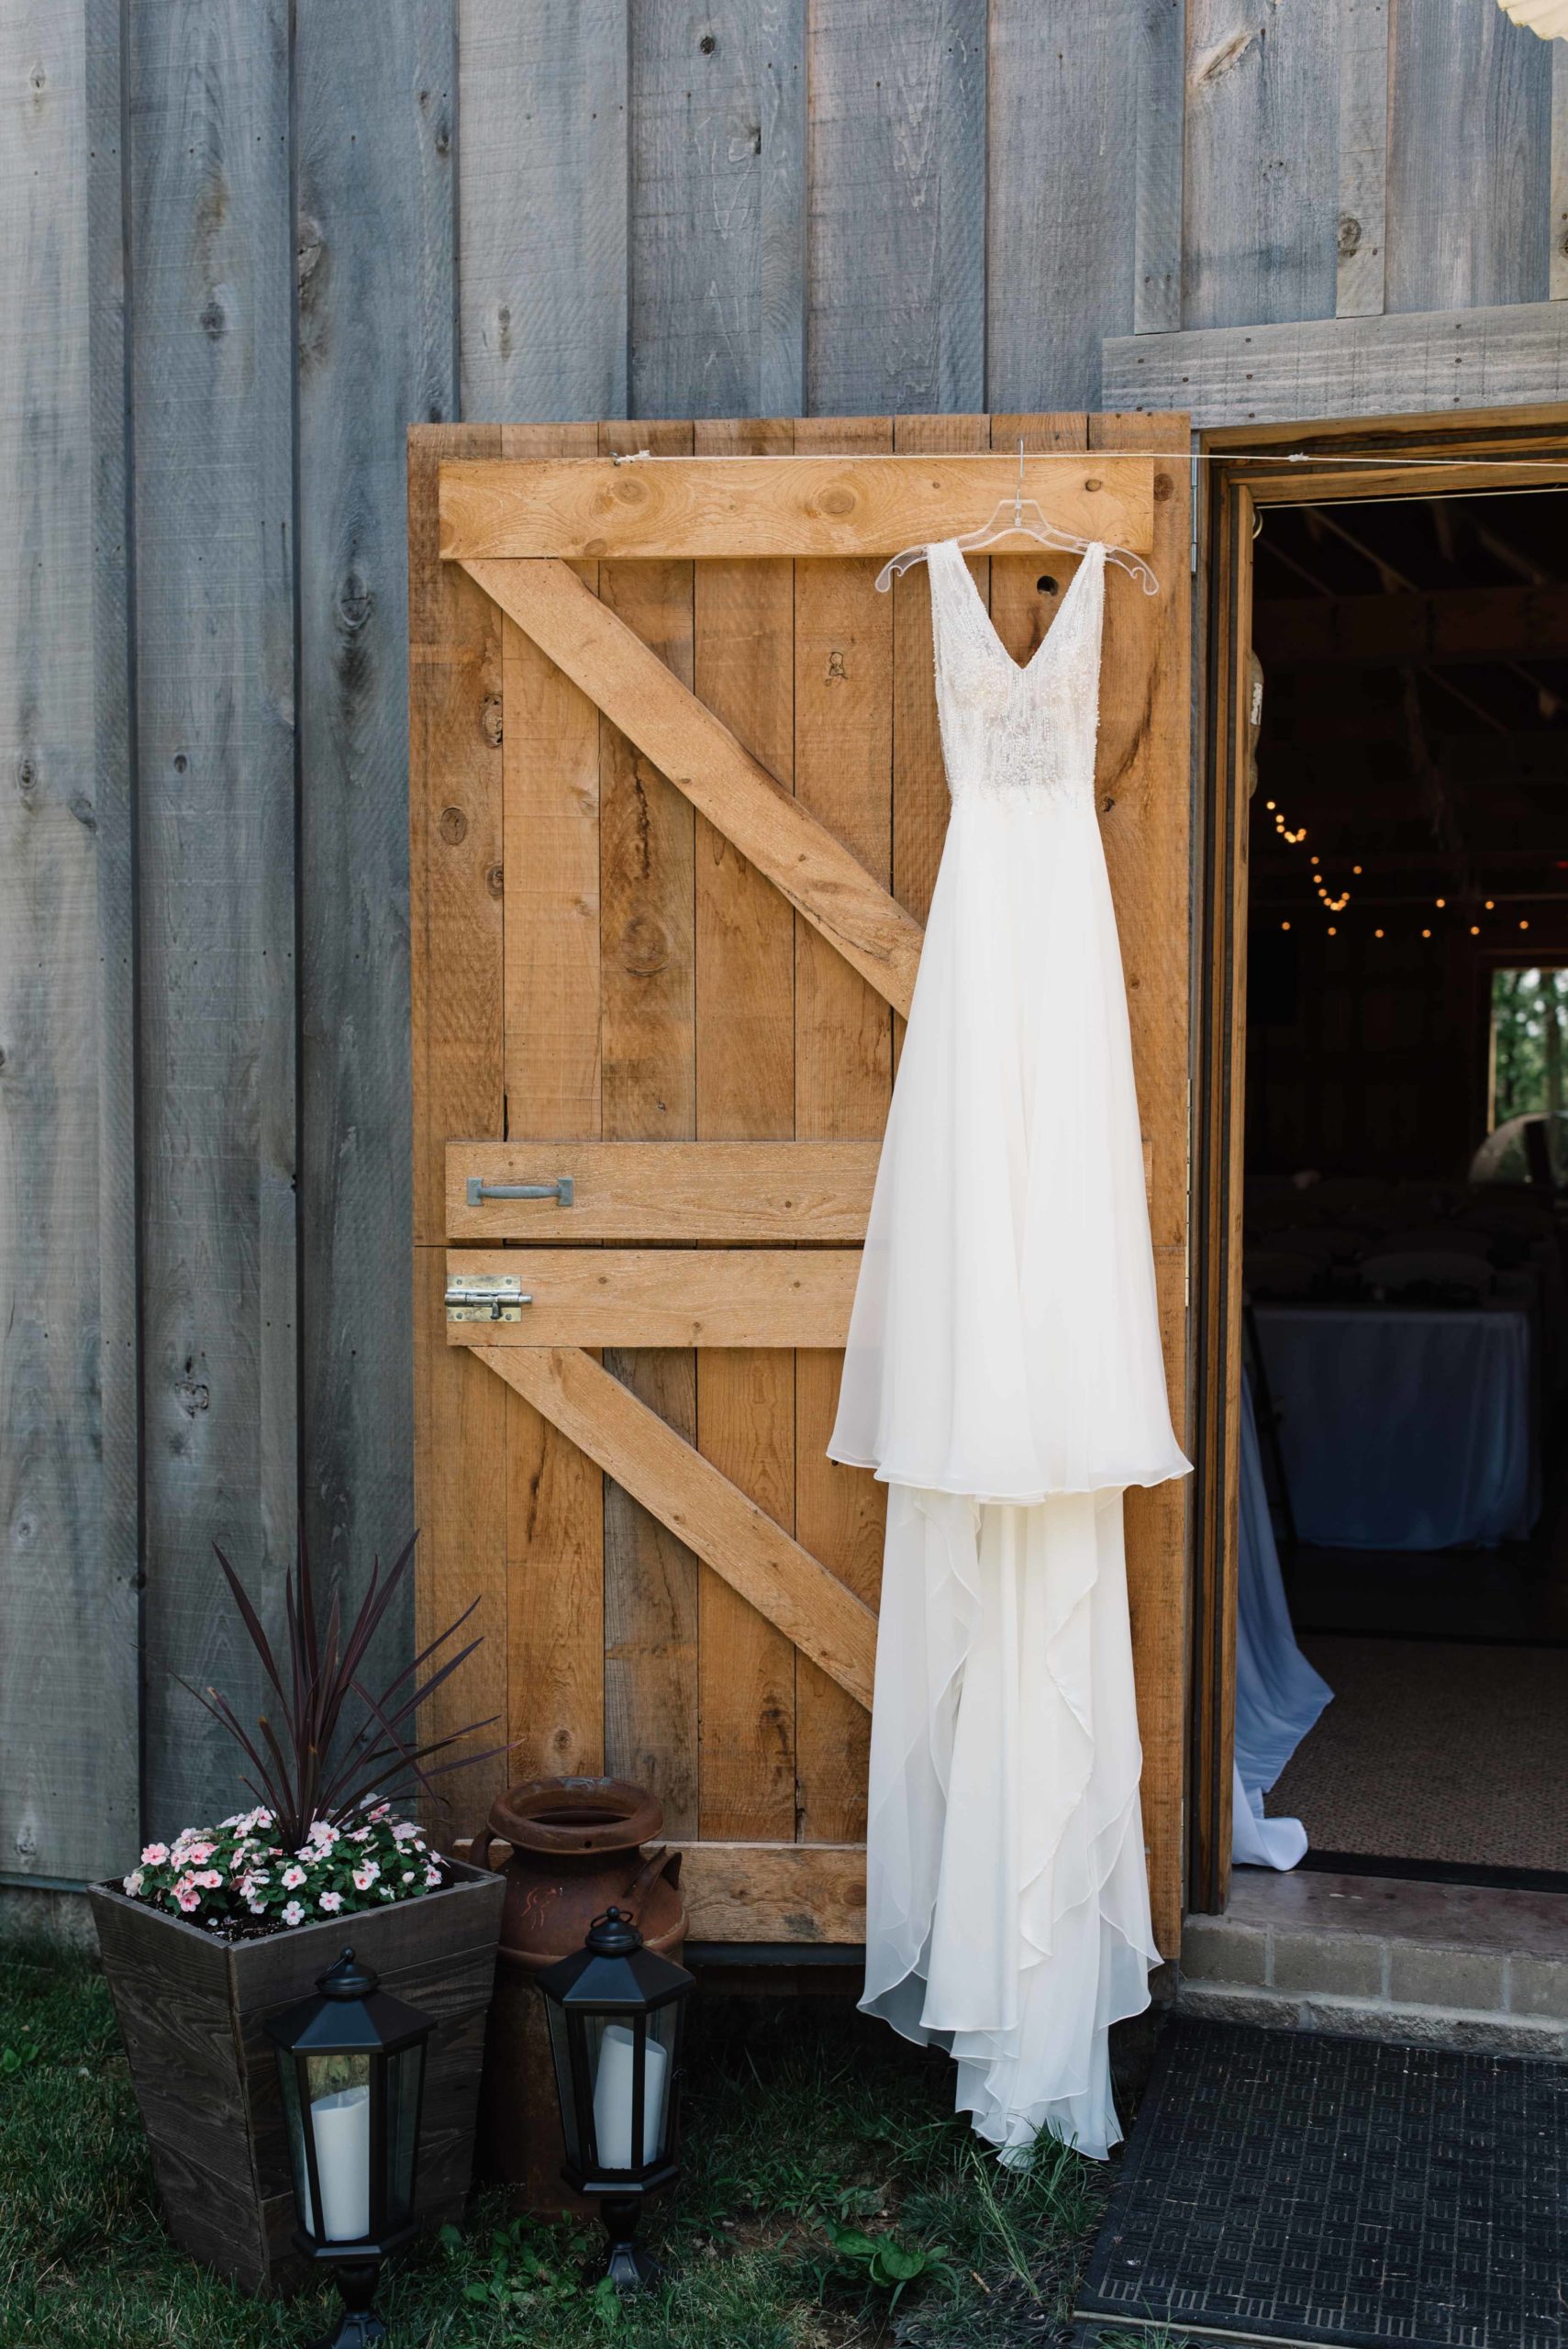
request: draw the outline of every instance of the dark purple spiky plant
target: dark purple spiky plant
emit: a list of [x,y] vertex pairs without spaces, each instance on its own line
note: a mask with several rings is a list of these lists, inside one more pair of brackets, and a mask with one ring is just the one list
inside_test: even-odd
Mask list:
[[[419,1708],[483,1642],[475,1638],[419,1682],[419,1674],[472,1616],[478,1598],[377,1693],[360,1678],[369,1648],[415,1553],[416,1533],[384,1576],[378,1556],[353,1621],[343,1632],[339,1598],[334,1593],[323,1631],[319,1625],[306,1546],[302,1529],[295,1564],[285,1579],[286,1674],[281,1670],[260,1615],[222,1549],[213,1545],[250,1641],[277,1698],[278,1720],[260,1715],[253,1738],[222,1693],[182,1683],[239,1743],[257,1775],[241,1782],[272,1812],[284,1848],[302,1846],[317,1818],[339,1826],[371,1796],[392,1802],[408,1798],[417,1787],[432,1792],[433,1778],[508,1750],[503,1745],[427,1767],[431,1758],[494,1723],[497,1715],[417,1745],[412,1724]],[[363,1717],[348,1735],[341,1735],[350,1697],[363,1708]]]

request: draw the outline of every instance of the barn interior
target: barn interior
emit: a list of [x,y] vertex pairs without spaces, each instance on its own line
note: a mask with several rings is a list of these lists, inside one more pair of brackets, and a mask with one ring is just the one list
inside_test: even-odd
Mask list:
[[[1563,1068],[1568,1017],[1568,594],[1562,494],[1514,494],[1268,508],[1255,545],[1253,664],[1256,773],[1250,818],[1244,1284],[1246,1302],[1239,1760],[1247,1745],[1245,1707],[1271,1702],[1266,1655],[1250,1683],[1245,1642],[1272,1542],[1296,1642],[1332,1693],[1262,1799],[1268,1815],[1302,1820],[1308,1866],[1562,1890],[1568,1881],[1568,1536],[1562,1462],[1568,1378]],[[1248,1461],[1267,1496],[1248,1520]]]

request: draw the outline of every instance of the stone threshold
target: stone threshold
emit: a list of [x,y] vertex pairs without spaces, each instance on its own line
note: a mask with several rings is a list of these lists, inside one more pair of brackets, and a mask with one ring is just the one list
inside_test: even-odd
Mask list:
[[1185,1922],[1176,2006],[1183,2011],[1238,2022],[1568,2060],[1568,1896],[1385,1878],[1237,1869],[1224,1916],[1191,1916]]

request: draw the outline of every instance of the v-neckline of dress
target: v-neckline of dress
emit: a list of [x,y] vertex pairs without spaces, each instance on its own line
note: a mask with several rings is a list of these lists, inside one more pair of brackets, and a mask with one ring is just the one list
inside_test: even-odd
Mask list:
[[1105,550],[1102,542],[1091,541],[1085,549],[1077,571],[1062,600],[1055,621],[1027,661],[1019,663],[1011,653],[998,632],[965,561],[957,539],[938,542],[954,553],[958,568],[991,641],[1015,676],[1024,680],[1030,676],[1047,648],[1056,639],[1082,580],[1090,565],[1090,558],[1097,552],[1103,557]]

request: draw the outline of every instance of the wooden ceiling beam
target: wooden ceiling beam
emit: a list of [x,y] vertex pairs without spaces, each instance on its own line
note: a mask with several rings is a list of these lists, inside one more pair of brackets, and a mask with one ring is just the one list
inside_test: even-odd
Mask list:
[[1409,593],[1292,598],[1262,601],[1254,607],[1253,642],[1265,667],[1325,663],[1400,667],[1568,657],[1568,587],[1521,585]]

